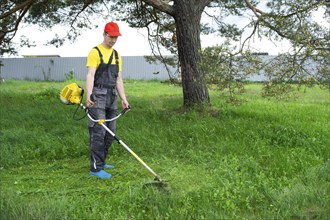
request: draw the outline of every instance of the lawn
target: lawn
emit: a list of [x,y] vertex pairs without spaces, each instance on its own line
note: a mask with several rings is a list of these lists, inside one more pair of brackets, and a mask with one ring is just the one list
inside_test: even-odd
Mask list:
[[[34,219],[185,219],[330,219],[330,97],[329,90],[323,90],[317,87],[303,88],[293,98],[286,100],[268,99],[262,98],[261,84],[246,84],[246,93],[240,98],[244,101],[238,106],[228,104],[222,93],[214,89],[209,89],[213,109],[203,112],[197,110],[188,112],[182,110],[182,87],[156,81],[125,81],[125,88],[132,110],[118,119],[117,135],[163,179],[168,180],[168,186],[163,188],[151,187],[144,188],[144,184],[153,180],[153,176],[128,152],[120,145],[116,143],[111,147],[109,163],[116,167],[109,172],[114,176],[108,180],[102,180],[89,176],[89,151],[87,119],[75,120],[85,115],[81,109],[73,116],[78,106],[68,106],[61,103],[58,98],[59,91],[69,82],[37,82],[9,80],[0,84],[1,125],[0,140],[1,145],[0,168],[0,212],[1,220]],[[83,86],[84,82],[77,82]]]

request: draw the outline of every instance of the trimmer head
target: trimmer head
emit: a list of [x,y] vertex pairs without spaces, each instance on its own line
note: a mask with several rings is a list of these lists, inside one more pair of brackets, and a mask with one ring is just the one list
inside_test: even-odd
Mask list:
[[155,181],[148,182],[143,185],[143,189],[144,188],[155,186],[159,189],[164,189],[168,190],[169,185],[168,182],[169,181],[161,180],[159,176],[156,176],[154,180]]

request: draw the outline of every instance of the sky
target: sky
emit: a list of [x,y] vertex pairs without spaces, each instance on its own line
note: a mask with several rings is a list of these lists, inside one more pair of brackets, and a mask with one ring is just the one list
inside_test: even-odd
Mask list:
[[[87,56],[91,48],[101,43],[103,39],[103,30],[105,23],[103,25],[99,25],[98,29],[89,30],[84,33],[76,39],[75,43],[67,42],[62,46],[57,48],[54,46],[44,46],[45,42],[51,39],[57,33],[63,33],[64,29],[60,27],[56,27],[51,30],[42,30],[41,32],[37,26],[24,27],[17,32],[17,37],[15,37],[16,43],[19,38],[18,36],[24,35],[31,40],[35,41],[37,47],[25,48],[20,48],[18,51],[18,57],[21,57],[25,55],[59,55],[62,57],[83,57]],[[142,30],[138,30],[131,28],[125,23],[121,22],[117,22],[119,25],[122,36],[119,37],[117,42],[114,48],[120,52],[124,56],[147,55],[151,53],[148,43],[147,38],[144,34]]]
[[[51,30],[41,30],[36,26],[31,26],[21,25],[14,39],[14,42],[19,43],[20,36],[24,35],[31,40],[35,41],[37,47],[25,48],[19,48],[17,56],[6,56],[9,57],[22,57],[28,55],[58,55],[62,57],[86,57],[88,54],[91,48],[101,43],[103,39],[103,29],[106,22],[104,21],[99,21],[99,27],[95,29],[86,31],[73,43],[68,42],[58,48],[54,46],[46,46],[44,45],[46,41],[51,39],[57,33],[63,33],[63,27],[56,27]],[[114,48],[121,53],[122,56],[138,56],[151,55],[151,50],[147,38],[147,32],[143,29],[135,29],[130,27],[124,22],[118,22],[122,36],[120,36]],[[268,52],[269,55],[276,55],[280,53],[284,53],[288,51],[290,47],[289,43],[285,41],[275,43],[264,38],[261,40],[254,36],[249,42],[250,47],[259,52]],[[224,40],[214,34],[213,35],[201,36],[201,40],[202,48],[210,46],[220,45]],[[317,19],[322,20],[322,13],[317,13],[314,15]],[[240,20],[240,25],[246,25],[247,21]]]
[[[39,30],[37,26],[25,27],[19,30],[14,40],[17,44],[20,37],[18,36],[24,35],[31,40],[35,41],[37,47],[25,48],[19,48],[17,57],[22,57],[26,55],[58,55],[62,57],[85,57],[91,48],[101,43],[103,39],[103,31],[104,25],[100,25],[97,29],[87,31],[78,37],[77,41],[73,43],[68,42],[58,48],[54,46],[46,46],[44,45],[47,40],[50,40],[55,33],[63,32],[60,27],[54,28],[51,30]],[[138,56],[151,55],[151,50],[148,41],[146,31],[142,29],[138,30],[130,27],[125,22],[118,22],[122,36],[120,36],[114,48],[120,52],[122,56]],[[274,44],[270,41],[264,40],[260,42],[258,39],[251,40],[251,45],[263,52],[268,52],[271,54],[277,54],[283,51],[283,47],[287,47],[285,42]],[[210,46],[219,45],[224,41],[221,38],[215,35],[210,35],[201,37],[202,48]]]

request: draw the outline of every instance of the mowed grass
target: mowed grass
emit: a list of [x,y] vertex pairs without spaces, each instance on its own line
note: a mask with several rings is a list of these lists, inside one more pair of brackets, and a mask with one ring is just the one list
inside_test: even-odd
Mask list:
[[[132,110],[118,119],[118,128],[117,135],[163,179],[168,180],[168,187],[160,188],[155,187],[143,188],[144,184],[153,180],[153,176],[130,154],[120,145],[116,143],[111,148],[109,162],[116,167],[109,172],[114,176],[109,180],[100,180],[89,176],[89,148],[86,118],[77,121],[72,117],[77,107],[62,105],[58,98],[58,92],[69,82],[47,82],[7,81],[0,85],[1,108],[0,207],[0,219],[269,219],[329,219],[330,213],[330,123],[330,95],[328,90],[322,90],[317,87],[304,88],[297,93],[297,98],[284,101],[261,98],[261,84],[248,84],[240,106],[234,106],[227,103],[224,95],[215,90],[209,90],[213,108],[203,112],[198,110],[186,112],[182,108],[182,87],[155,81],[125,81],[125,88]],[[83,116],[83,110],[78,110],[76,118]],[[83,86],[85,82],[77,82]]]

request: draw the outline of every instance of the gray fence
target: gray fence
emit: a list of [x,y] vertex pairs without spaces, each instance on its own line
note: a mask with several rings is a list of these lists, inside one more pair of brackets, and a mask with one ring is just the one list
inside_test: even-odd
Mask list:
[[[76,79],[81,80],[85,80],[86,76],[86,63],[87,57],[36,57],[32,58],[0,58],[3,65],[0,70],[0,75],[3,79],[36,80],[49,80],[62,81],[68,78],[69,74],[73,72]],[[163,64],[150,64],[146,62],[143,56],[122,56],[123,64],[123,79],[133,79],[152,80],[150,79],[164,80],[169,79],[168,73]],[[173,73],[177,70],[171,67],[171,72]]]
[[[70,73],[74,73],[75,80],[85,80],[86,76],[86,63],[87,57],[33,57],[31,58],[0,58],[0,62],[4,65],[0,67],[0,77],[4,79],[47,80],[63,81],[69,77]],[[122,56],[123,64],[123,78],[125,79],[152,80],[150,79],[165,80],[169,79],[169,74],[163,64],[159,63],[149,64],[143,56]],[[262,72],[249,76],[248,80],[253,81],[263,81],[267,79]],[[315,64],[311,63],[305,68],[310,70],[311,74],[315,74],[316,72]],[[175,75],[177,68],[170,68],[170,72],[171,76]],[[264,62],[275,57],[269,56],[263,56],[262,58]]]

